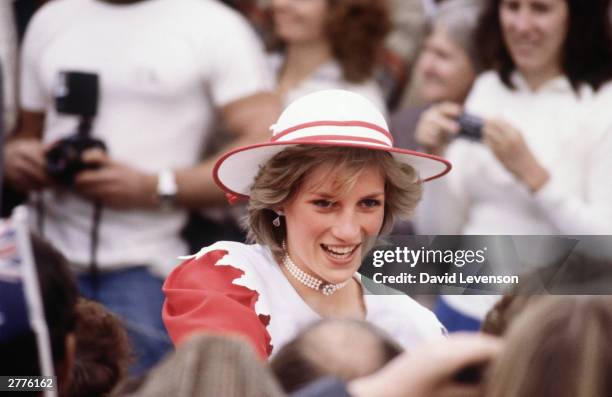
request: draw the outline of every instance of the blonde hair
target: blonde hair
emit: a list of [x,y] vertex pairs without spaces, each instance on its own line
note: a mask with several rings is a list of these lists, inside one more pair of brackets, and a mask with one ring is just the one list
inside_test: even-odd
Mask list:
[[495,364],[490,375],[486,397],[602,397],[612,395],[612,383],[609,375],[612,370],[612,348],[609,343],[612,335],[612,298],[608,296],[556,296],[543,298],[515,320],[508,331],[506,345],[503,353]]
[[[252,347],[245,339],[235,336],[194,333],[149,372],[138,389],[134,391],[126,391],[121,387],[112,394],[113,397],[189,397],[193,396],[206,397],[261,397],[285,397],[280,386],[267,367],[255,353]],[[128,383],[124,388],[130,388]]]
[[284,251],[281,246],[286,234],[284,221],[279,227],[273,227],[272,222],[277,215],[274,210],[289,202],[299,191],[304,181],[316,167],[328,166],[333,170],[335,186],[338,190],[338,197],[352,189],[363,170],[372,167],[380,170],[385,179],[385,199],[384,218],[380,233],[390,232],[396,217],[407,217],[412,213],[422,194],[422,183],[413,167],[395,161],[389,152],[361,148],[329,146],[297,145],[283,150],[261,167],[251,188],[246,225],[248,232],[247,240],[268,246],[278,259]]

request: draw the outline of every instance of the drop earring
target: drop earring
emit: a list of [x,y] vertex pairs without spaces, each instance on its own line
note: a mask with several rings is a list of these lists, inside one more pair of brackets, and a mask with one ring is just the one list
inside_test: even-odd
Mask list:
[[272,222],[273,226],[277,228],[280,227],[281,222],[280,221],[280,217],[284,215],[281,210],[275,213],[277,215],[273,220]]

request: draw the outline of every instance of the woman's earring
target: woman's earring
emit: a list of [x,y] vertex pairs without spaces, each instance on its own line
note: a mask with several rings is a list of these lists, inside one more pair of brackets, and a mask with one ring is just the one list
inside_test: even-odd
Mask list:
[[278,228],[278,226],[279,228],[281,223],[280,220],[280,216],[281,216],[285,215],[281,212],[283,211],[280,211],[276,212],[276,216],[277,215],[272,222],[273,226]]

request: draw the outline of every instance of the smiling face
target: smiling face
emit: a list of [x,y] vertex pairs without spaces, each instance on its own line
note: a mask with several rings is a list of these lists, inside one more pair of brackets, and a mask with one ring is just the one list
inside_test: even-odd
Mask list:
[[419,57],[417,64],[417,72],[421,82],[420,91],[421,98],[427,102],[451,101],[462,104],[476,76],[475,70],[470,59],[465,51],[456,43],[451,38],[444,27],[437,25],[427,39],[423,50]]
[[350,279],[357,270],[360,264],[362,251],[362,241],[364,237],[378,235],[383,224],[385,203],[385,181],[383,175],[377,168],[369,167],[363,169],[350,189],[339,196],[337,180],[331,176],[339,174],[329,166],[318,166],[306,176],[300,189],[289,202],[282,207],[285,216],[288,252],[293,262],[305,272],[334,284]]
[[561,58],[563,45],[567,34],[569,19],[569,12],[566,0],[502,0],[499,7],[499,18],[504,41],[510,55],[517,69],[525,76],[533,75],[538,76],[553,77],[561,72]]
[[284,41],[288,43],[302,43],[320,40],[325,40],[325,31],[324,27],[325,19],[328,9],[327,0],[272,0],[272,6],[274,23],[274,27],[277,35]]

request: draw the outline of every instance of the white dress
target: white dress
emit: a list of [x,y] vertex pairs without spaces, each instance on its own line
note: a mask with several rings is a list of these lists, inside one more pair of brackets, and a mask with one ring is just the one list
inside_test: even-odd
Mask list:
[[[197,254],[189,258],[171,273],[164,286],[166,297],[163,313],[164,322],[174,343],[178,343],[191,333],[205,330],[244,335],[263,357],[273,354],[283,345],[290,341],[306,326],[322,318],[299,295],[287,279],[267,247],[259,245],[249,245],[233,242],[219,242],[203,249]],[[407,349],[411,349],[425,340],[441,337],[445,330],[432,312],[405,295],[379,295],[365,294],[366,320],[386,331],[394,340]]]

